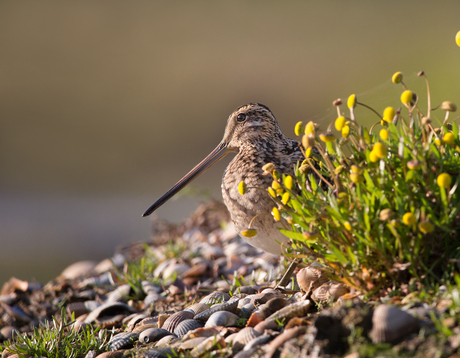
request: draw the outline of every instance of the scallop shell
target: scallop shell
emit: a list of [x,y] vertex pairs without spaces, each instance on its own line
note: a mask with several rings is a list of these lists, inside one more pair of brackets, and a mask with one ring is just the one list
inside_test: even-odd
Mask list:
[[310,292],[314,290],[330,279],[325,275],[323,271],[312,265],[308,267],[300,269],[296,276],[297,281],[301,290],[304,292]]
[[128,300],[128,296],[130,296],[131,292],[131,287],[129,284],[125,284],[120,286],[113,291],[109,293],[106,303],[113,302],[127,302]]
[[166,336],[172,335],[170,334],[172,333],[164,329],[158,328],[151,328],[144,330],[139,336],[139,341],[143,343],[149,343],[156,342]]
[[206,338],[205,340],[192,349],[191,354],[194,357],[202,355],[209,351],[214,347],[218,346],[216,347],[224,348],[226,345],[224,338],[219,334],[218,335],[211,337]]
[[179,337],[183,336],[190,331],[203,327],[202,323],[196,320],[192,319],[186,319],[178,324],[174,331],[174,334]]
[[264,345],[265,344],[272,339],[272,336],[268,334],[264,334],[260,336],[253,339],[245,345],[244,350],[250,350],[260,345]]
[[310,300],[305,300],[303,301],[299,301],[284,307],[271,315],[266,319],[267,321],[274,320],[289,319],[296,316],[301,317],[305,316],[310,306]]
[[133,346],[134,342],[138,340],[139,336],[138,334],[130,332],[123,332],[113,336],[109,343],[109,350],[111,351],[115,351],[126,348],[130,348]]
[[169,347],[156,347],[142,353],[141,357],[146,358],[162,358],[177,357],[178,355],[176,351],[173,348]]
[[193,312],[196,315],[210,308],[209,305],[202,303],[195,303],[187,308],[186,310],[189,311]]
[[396,343],[406,336],[419,330],[420,326],[420,322],[410,314],[394,306],[382,304],[374,310],[372,321],[373,323],[373,327],[370,333],[373,343],[379,343],[383,342],[388,343]]
[[172,315],[167,319],[166,320],[162,326],[163,329],[167,330],[172,333],[174,333],[175,328],[179,325],[179,323],[185,320],[194,318],[194,313],[189,311],[178,311]]
[[319,302],[323,303],[327,302],[332,301],[344,295],[349,292],[349,288],[345,284],[339,283],[330,282],[322,285],[314,290],[311,297],[315,302],[319,303]]
[[221,326],[225,327],[236,326],[237,321],[239,318],[237,315],[231,312],[225,311],[219,311],[214,313],[210,316],[206,322],[205,327],[210,327]]
[[213,305],[214,304],[228,301],[231,297],[228,293],[219,291],[215,291],[201,299],[200,303],[209,304]]
[[[133,314],[133,315],[126,317],[130,320],[126,323],[128,331],[132,331],[136,325],[142,321],[144,319],[149,317],[144,314]],[[122,322],[125,323],[125,321]]]
[[256,338],[262,335],[261,334],[261,333],[255,330],[254,328],[250,327],[246,327],[239,331],[238,333],[233,340],[233,347],[235,350],[239,350],[243,349],[246,344]]
[[235,297],[230,300],[226,302],[219,304],[213,305],[212,307],[205,311],[204,311],[193,318],[200,321],[207,321],[210,316],[214,313],[220,311],[224,311],[235,312],[238,306],[238,304],[239,298]]

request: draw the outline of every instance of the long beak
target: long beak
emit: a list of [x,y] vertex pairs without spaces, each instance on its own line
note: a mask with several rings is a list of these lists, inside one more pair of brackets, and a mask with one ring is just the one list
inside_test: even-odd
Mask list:
[[181,179],[170,189],[152,205],[144,212],[143,217],[150,215],[152,213],[172,197],[190,182],[230,152],[227,151],[227,145],[225,142],[221,142],[210,154]]

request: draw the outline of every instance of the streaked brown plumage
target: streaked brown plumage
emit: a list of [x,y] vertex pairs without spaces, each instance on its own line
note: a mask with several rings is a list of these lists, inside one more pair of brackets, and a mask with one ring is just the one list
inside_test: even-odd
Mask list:
[[[295,165],[303,156],[297,141],[284,137],[273,114],[266,106],[256,103],[251,103],[240,107],[233,112],[228,119],[223,139],[219,145],[203,160],[146,211],[143,216],[149,215],[197,176],[226,155],[232,152],[237,153],[224,172],[222,183],[222,192],[224,201],[230,213],[236,229],[239,234],[248,227],[252,219],[259,214],[268,214],[259,216],[252,222],[252,228],[257,229],[257,235],[251,238],[243,237],[246,242],[265,251],[275,254],[281,253],[280,243],[287,239],[276,229],[280,224],[275,222],[270,213],[275,204],[265,189],[273,182],[271,176],[263,174],[262,166],[268,163],[273,163],[280,172],[293,175]],[[243,197],[238,191],[238,185],[243,180],[249,189]]]

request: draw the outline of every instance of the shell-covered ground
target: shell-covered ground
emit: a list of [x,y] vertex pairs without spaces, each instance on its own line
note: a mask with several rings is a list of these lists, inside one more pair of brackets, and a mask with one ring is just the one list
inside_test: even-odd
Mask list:
[[315,264],[298,269],[287,289],[274,289],[275,281],[286,268],[286,262],[249,246],[235,234],[223,203],[203,204],[185,223],[174,225],[154,220],[152,241],[119,248],[113,257],[98,263],[82,262],[72,265],[54,280],[44,285],[12,278],[3,286],[0,297],[0,340],[4,357],[32,356],[51,357],[274,357],[396,357],[405,356],[438,357],[456,356],[460,342],[460,328],[457,321],[460,305],[459,293],[456,288],[441,286],[436,300],[423,300],[413,292],[399,292],[372,299],[366,298],[340,284],[329,282],[321,276],[321,269]]

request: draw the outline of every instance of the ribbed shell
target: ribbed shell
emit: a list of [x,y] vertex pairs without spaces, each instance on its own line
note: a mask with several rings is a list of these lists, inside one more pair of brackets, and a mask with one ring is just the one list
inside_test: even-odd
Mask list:
[[232,297],[227,293],[219,291],[215,291],[201,299],[200,303],[210,304],[214,304],[223,302],[227,301]]
[[254,328],[250,327],[246,327],[239,331],[238,333],[233,340],[233,346],[236,350],[240,350],[243,349],[246,344],[256,338],[262,335],[261,334],[261,333],[255,330]]
[[238,306],[238,303],[239,299],[237,298],[233,298],[233,299],[223,303],[219,304],[217,304],[213,306],[207,310],[195,316],[194,319],[198,320],[203,322],[208,320],[209,317],[214,313],[220,311],[224,311],[235,312]]
[[202,323],[196,320],[192,319],[186,319],[178,324],[174,331],[174,334],[180,338],[190,331],[203,327]]
[[186,308],[187,311],[192,311],[195,315],[199,314],[204,311],[210,308],[209,305],[202,303],[196,303]]
[[301,317],[305,316],[310,306],[310,300],[303,300],[289,305],[284,307],[271,315],[265,320],[278,320],[285,319],[287,320],[295,316]]
[[162,327],[164,329],[170,331],[168,332],[174,333],[174,331],[179,324],[181,322],[185,320],[194,318],[194,313],[189,311],[179,311],[170,316],[164,323]]
[[130,332],[124,332],[116,335],[112,337],[111,341],[109,343],[109,350],[111,351],[115,351],[126,348],[130,348],[133,346],[134,342],[138,340],[139,336],[138,334]]

